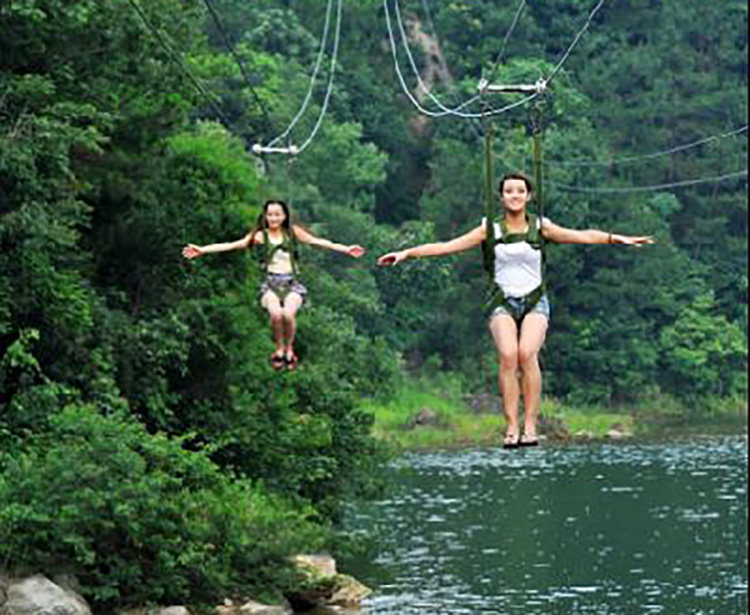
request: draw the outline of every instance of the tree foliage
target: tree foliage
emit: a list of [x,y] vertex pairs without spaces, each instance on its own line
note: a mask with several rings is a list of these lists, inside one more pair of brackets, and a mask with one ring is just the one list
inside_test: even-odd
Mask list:
[[[406,371],[426,366],[458,372],[469,389],[494,388],[494,359],[481,310],[486,284],[478,252],[440,261],[411,262],[396,271],[376,269],[373,257],[395,248],[453,237],[477,226],[483,215],[482,129],[475,121],[421,119],[397,87],[379,0],[347,3],[334,95],[319,136],[295,162],[252,157],[249,146],[271,141],[293,120],[307,94],[323,31],[324,3],[214,1],[223,29],[197,0],[15,0],[0,3],[0,444],[1,557],[23,566],[79,565],[91,596],[107,603],[121,601],[101,571],[93,533],[136,541],[147,531],[163,537],[167,569],[145,589],[155,599],[168,596],[161,581],[174,574],[177,596],[203,599],[240,581],[211,566],[192,594],[193,567],[212,559],[198,507],[220,510],[228,524],[245,522],[226,510],[232,498],[259,498],[269,506],[280,533],[307,535],[309,522],[324,527],[339,516],[345,498],[373,493],[382,456],[358,403],[364,397],[389,397]],[[552,245],[547,266],[554,321],[544,357],[547,393],[575,403],[635,403],[656,391],[693,401],[707,395],[747,395],[747,180],[650,191],[642,188],[721,175],[747,167],[747,140],[737,131],[747,118],[747,6],[738,0],[691,6],[679,1],[624,0],[604,7],[558,74],[545,107],[545,214],[564,226],[656,235],[657,245],[640,250]],[[364,260],[304,248],[301,261],[312,299],[300,316],[301,371],[279,376],[266,364],[272,348],[266,317],[257,304],[259,273],[252,253],[231,253],[186,263],[179,250],[187,242],[204,244],[243,237],[269,197],[290,200],[296,220],[320,235],[369,248]],[[434,85],[445,101],[466,100],[501,49],[516,8],[486,1],[434,3],[428,20],[424,2],[402,2],[403,14],[439,43],[454,82]],[[43,495],[53,493],[56,473],[70,463],[92,471],[109,450],[109,463],[137,468],[131,486],[167,499],[188,465],[210,481],[180,496],[184,513],[162,502],[175,530],[191,537],[184,568],[155,515],[139,525],[126,493],[102,476],[92,496],[110,514],[88,528],[81,502],[66,499],[61,550],[45,551],[33,533],[52,538],[57,520]],[[535,82],[562,58],[593,8],[583,0],[555,0],[527,7],[509,41],[496,78]],[[521,108],[496,119],[498,173],[514,168],[532,172],[529,108]],[[328,45],[308,111],[286,140],[299,145],[310,135],[320,113],[332,48]],[[272,570],[295,541],[280,540],[277,548],[256,544],[247,555]],[[127,588],[138,586],[143,571],[124,556],[112,565]],[[415,39],[411,44],[421,68],[434,60]],[[53,437],[74,429],[73,441],[48,447]],[[270,573],[243,582],[271,585]],[[106,433],[124,448],[107,448]]]

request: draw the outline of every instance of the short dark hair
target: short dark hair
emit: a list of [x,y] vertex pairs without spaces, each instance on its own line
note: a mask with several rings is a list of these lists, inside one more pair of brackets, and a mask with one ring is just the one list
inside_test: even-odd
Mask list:
[[525,175],[519,172],[511,172],[506,174],[505,174],[499,182],[498,187],[499,192],[502,194],[504,187],[505,182],[509,180],[521,180],[525,182],[529,194],[533,194],[535,190],[533,182]]

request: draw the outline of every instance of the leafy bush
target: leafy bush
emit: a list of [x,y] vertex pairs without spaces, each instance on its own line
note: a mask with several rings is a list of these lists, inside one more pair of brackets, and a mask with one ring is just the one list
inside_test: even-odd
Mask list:
[[37,439],[28,452],[6,462],[0,485],[0,561],[9,562],[17,572],[43,571],[72,573],[80,580],[84,595],[96,605],[108,607],[129,603],[211,603],[240,591],[244,594],[283,590],[288,574],[287,557],[295,552],[320,548],[327,533],[307,520],[310,511],[295,509],[248,482],[231,480],[204,453],[185,451],[182,441],[148,433],[144,427],[130,419],[101,416],[88,407],[68,408],[52,420],[51,436]]

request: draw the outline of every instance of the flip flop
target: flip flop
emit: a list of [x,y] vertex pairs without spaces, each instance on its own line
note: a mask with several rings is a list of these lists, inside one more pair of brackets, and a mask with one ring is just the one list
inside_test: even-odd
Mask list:
[[521,439],[519,435],[511,433],[506,433],[503,440],[503,449],[517,449],[520,445]]
[[286,362],[286,367],[288,371],[295,371],[298,365],[299,361],[299,357],[294,353],[290,354],[292,355],[287,354],[284,358],[285,364]]
[[518,441],[519,446],[524,447],[532,447],[539,446],[540,443],[537,435],[532,436],[526,434],[522,434]]
[[281,355],[275,353],[270,356],[270,363],[274,370],[279,371],[284,367],[285,363],[285,356]]

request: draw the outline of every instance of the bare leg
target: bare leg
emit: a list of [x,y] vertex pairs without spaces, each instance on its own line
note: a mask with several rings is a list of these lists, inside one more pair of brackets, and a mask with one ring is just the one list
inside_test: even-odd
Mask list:
[[519,363],[522,373],[522,383],[525,406],[524,439],[531,442],[536,441],[537,437],[536,425],[541,396],[542,384],[542,376],[539,361],[539,354],[544,342],[548,326],[548,318],[541,314],[530,313],[522,321],[518,357]]
[[282,310],[284,337],[284,344],[286,356],[289,358],[294,355],[294,342],[296,334],[296,314],[302,305],[303,301],[302,297],[296,293],[289,293],[285,299]]
[[277,295],[271,291],[266,292],[261,301],[261,305],[268,311],[270,319],[271,328],[276,349],[273,355],[282,355],[285,349],[284,340],[283,308]]
[[499,381],[503,402],[504,412],[508,423],[507,428],[505,443],[510,444],[516,441],[519,433],[518,416],[518,410],[520,391],[518,379],[519,355],[518,328],[512,317],[502,314],[494,317],[489,325],[498,354],[500,366],[499,371]]

